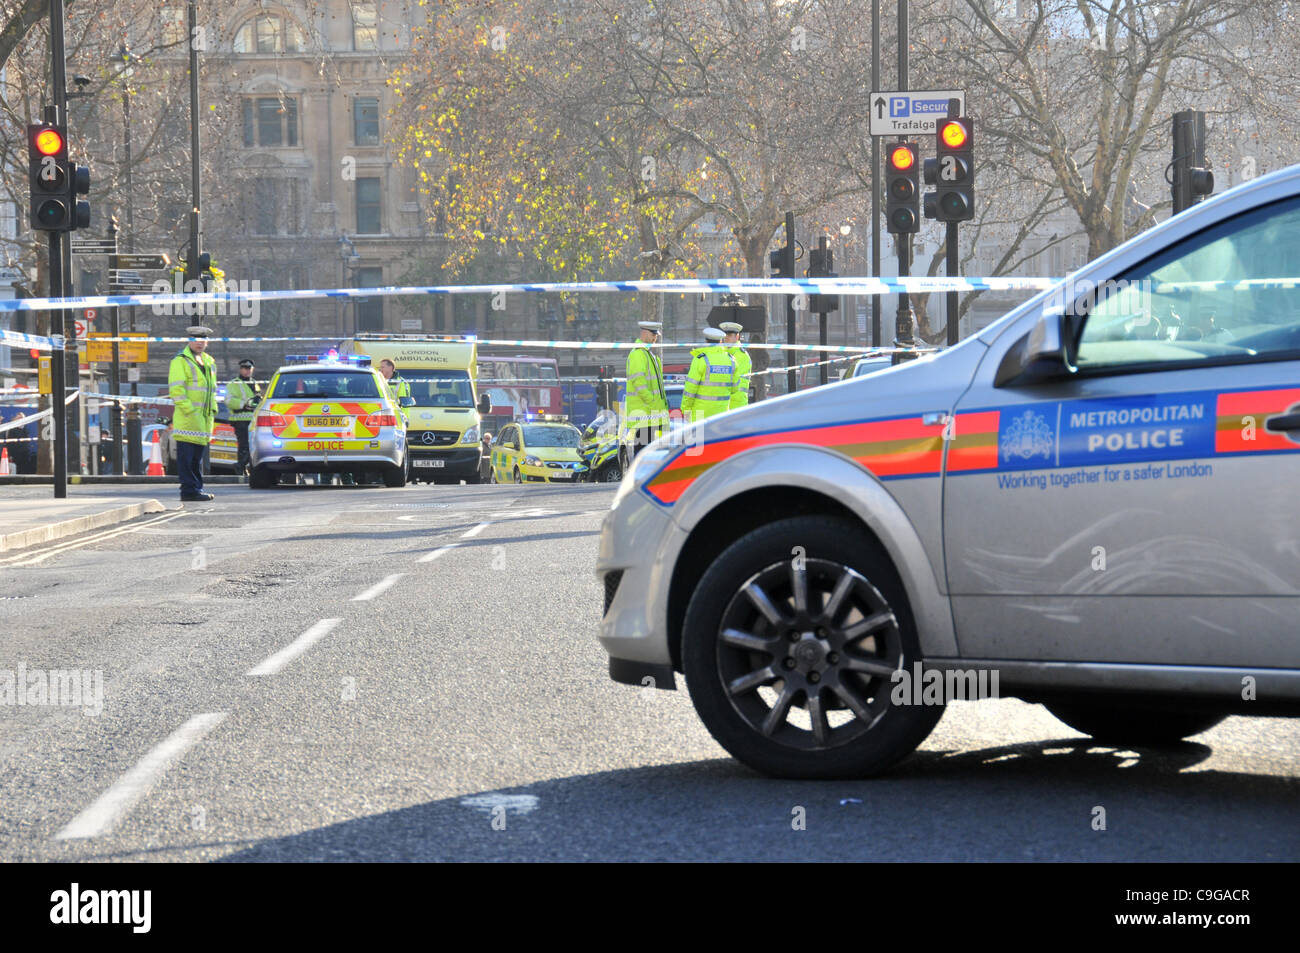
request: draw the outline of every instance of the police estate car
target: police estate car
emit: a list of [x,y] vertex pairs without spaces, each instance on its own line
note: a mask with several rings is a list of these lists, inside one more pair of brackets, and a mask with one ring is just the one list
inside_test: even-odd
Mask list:
[[1129,241],[939,356],[729,412],[652,445],[638,456],[603,524],[598,563],[606,597],[600,637],[617,681],[673,688],[680,671],[705,726],[735,757],[766,773],[803,778],[883,772],[917,747],[940,719],[945,699],[980,690],[1037,701],[1079,731],[1126,745],[1173,741],[1208,729],[1228,714],[1300,714],[1300,339],[1300,170],[1299,165],[1226,192]]
[[388,487],[404,487],[411,473],[402,414],[380,373],[371,367],[367,356],[354,356],[344,359],[309,360],[279,368],[270,383],[250,429],[250,489],[263,489],[276,485],[283,473],[350,473],[360,484],[368,473],[378,473]]

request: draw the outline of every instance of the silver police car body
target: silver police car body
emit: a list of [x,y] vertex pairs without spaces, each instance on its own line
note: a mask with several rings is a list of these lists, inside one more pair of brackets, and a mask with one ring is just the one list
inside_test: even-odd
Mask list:
[[1083,733],[1125,744],[1168,742],[1203,731],[1228,714],[1300,714],[1300,374],[1300,167],[1292,167],[1214,197],[1125,243],[939,356],[729,412],[654,444],[636,458],[603,524],[597,568],[606,592],[599,636],[616,681],[671,689],[681,671],[702,721],[731,754],[766,773],[804,777],[859,775],[885,771],[924,741],[949,700],[974,690],[1037,701]]
[[250,427],[250,489],[263,489],[276,485],[284,473],[351,474],[360,482],[367,473],[378,473],[387,487],[403,487],[411,474],[403,415],[384,378],[368,364],[368,358],[355,357],[290,364],[277,370]]

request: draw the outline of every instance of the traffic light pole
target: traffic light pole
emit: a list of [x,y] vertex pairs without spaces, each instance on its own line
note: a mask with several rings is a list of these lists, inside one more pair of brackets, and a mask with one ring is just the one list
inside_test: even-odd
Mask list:
[[[958,247],[958,234],[959,224],[955,222],[948,222],[946,240],[946,273],[948,277],[957,277],[959,272]],[[947,345],[952,346],[958,343],[958,312],[959,306],[958,293],[954,290],[946,293]]]
[[196,6],[196,0],[189,0],[188,6],[190,94],[191,170],[192,208],[190,219],[190,245],[187,263],[190,274],[185,276],[187,281],[192,277],[196,279],[200,278],[199,261],[202,250],[200,211],[200,159],[198,57],[197,40],[198,30]]
[[[900,93],[909,90],[908,69],[908,0],[898,0],[898,84]],[[910,348],[914,346],[912,335],[912,317],[909,294],[905,291],[900,291],[894,342],[896,347]],[[910,233],[896,235],[900,277],[909,277],[913,237]],[[906,141],[906,137],[901,137],[899,141]],[[896,364],[900,355],[895,355]]]
[[[53,481],[55,498],[67,498],[67,467],[70,450],[68,436],[68,409],[65,403],[67,384],[67,347],[53,351],[51,408],[54,427]],[[64,0],[49,0],[51,68],[54,105],[45,109],[45,120],[59,124],[66,124],[67,115],[66,58],[64,36]],[[67,295],[68,275],[64,263],[70,261],[68,237],[59,231],[50,231],[49,236],[49,289],[51,296],[63,297]],[[66,342],[70,313],[61,309],[51,315],[51,336]],[[80,385],[75,375],[78,369],[74,328],[72,363],[75,384]]]
[[[786,258],[783,268],[785,275],[790,278],[795,277],[795,231],[794,216],[792,212],[787,212],[785,216],[785,252]],[[792,345],[796,343],[797,328],[796,323],[795,296],[789,294],[786,298],[787,343]],[[787,393],[794,393],[797,389],[797,358],[795,350],[787,350]]]

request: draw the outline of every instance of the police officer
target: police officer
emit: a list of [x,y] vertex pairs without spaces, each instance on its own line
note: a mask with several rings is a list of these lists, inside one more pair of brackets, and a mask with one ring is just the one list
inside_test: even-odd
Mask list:
[[190,339],[186,347],[171,360],[169,371],[169,395],[174,405],[172,433],[176,449],[177,466],[180,482],[180,500],[185,501],[210,501],[215,497],[203,489],[202,464],[204,452],[211,440],[215,423],[217,399],[216,395],[215,362],[205,352],[212,329],[197,324],[186,329]]
[[663,434],[668,422],[668,405],[660,358],[650,346],[657,342],[662,331],[662,322],[642,320],[639,325],[639,340],[629,353],[626,366],[625,424],[633,455]]
[[740,342],[740,334],[744,330],[741,324],[729,321],[720,323],[719,328],[724,334],[723,342],[728,348],[736,363],[737,388],[729,403],[729,408],[745,407],[749,401],[750,374],[752,369],[752,363],[748,352]]
[[724,332],[717,328],[705,327],[704,336],[711,344],[692,350],[692,363],[686,380],[682,402],[682,413],[687,420],[693,422],[703,420],[728,410],[737,386],[736,362],[728,348],[722,344]]
[[378,369],[387,382],[392,398],[396,401],[411,396],[410,382],[396,374],[395,364],[389,359],[382,359]]
[[236,434],[238,450],[238,469],[240,473],[246,474],[251,463],[249,449],[249,427],[254,415],[255,410],[262,398],[260,386],[253,378],[255,365],[251,359],[245,358],[239,362],[239,375],[227,384],[227,403],[230,413],[230,422]]

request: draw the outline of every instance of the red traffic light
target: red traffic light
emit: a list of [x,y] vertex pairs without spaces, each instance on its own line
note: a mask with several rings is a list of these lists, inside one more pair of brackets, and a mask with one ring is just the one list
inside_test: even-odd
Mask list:
[[897,145],[891,151],[889,157],[890,164],[893,169],[900,171],[908,171],[914,166],[916,158],[915,154],[911,146],[907,145]]
[[29,354],[32,360],[36,361],[40,359],[41,353],[40,349],[33,348],[29,350]]
[[969,134],[964,124],[955,120],[948,120],[941,125],[939,131],[939,139],[946,148],[953,149],[960,149],[967,145]]
[[43,155],[49,156],[56,155],[62,151],[64,146],[64,140],[58,131],[52,128],[44,128],[37,133],[34,139],[34,144],[37,151]]

